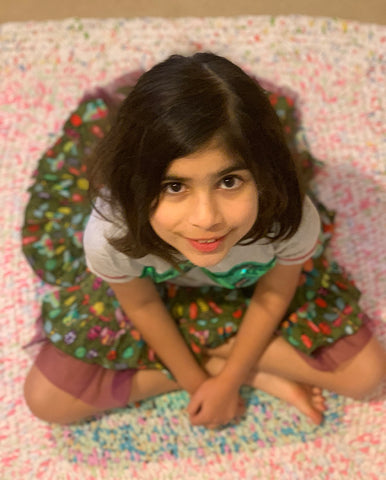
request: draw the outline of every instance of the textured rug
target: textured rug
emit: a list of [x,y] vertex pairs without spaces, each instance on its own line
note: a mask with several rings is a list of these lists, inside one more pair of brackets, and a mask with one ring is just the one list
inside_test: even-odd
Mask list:
[[385,131],[384,104],[386,86],[383,56],[386,34],[385,27],[331,19],[299,16],[271,18],[264,16],[229,18],[144,19],[70,20],[58,22],[3,24],[0,28],[0,184],[1,257],[3,270],[0,280],[1,295],[0,364],[0,479],[11,479],[211,479],[382,479],[386,468],[384,456],[386,398],[384,386],[365,402],[355,402],[328,393],[328,414],[322,427],[313,427],[285,404],[268,396],[248,390],[244,392],[248,402],[247,416],[240,425],[214,432],[191,427],[184,412],[188,397],[183,393],[174,393],[71,427],[51,426],[33,418],[23,400],[22,385],[31,360],[21,348],[31,337],[34,322],[39,313],[39,301],[48,288],[35,278],[20,251],[20,229],[32,173],[42,152],[58,137],[63,122],[86,90],[109,82],[128,71],[148,68],[172,53],[191,53],[198,50],[210,50],[230,58],[252,74],[297,93],[297,104],[303,125],[298,137],[325,166],[316,177],[315,186],[322,201],[337,212],[337,231],[332,244],[333,255],[352,275],[363,292],[362,305],[372,317],[371,329],[386,343],[386,256],[384,246],[386,219]]

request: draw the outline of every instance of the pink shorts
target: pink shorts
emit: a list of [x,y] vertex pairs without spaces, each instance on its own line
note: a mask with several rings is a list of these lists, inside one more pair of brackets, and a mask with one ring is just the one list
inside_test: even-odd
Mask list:
[[[137,370],[131,369],[116,371],[93,364],[88,364],[64,353],[48,341],[45,342],[35,361],[37,367],[50,382],[60,389],[88,404],[101,409],[109,409],[123,407],[128,405],[131,388],[132,378]],[[343,363],[349,360],[361,351],[371,338],[372,334],[366,326],[362,326],[355,334],[341,338],[330,346],[321,348],[311,357],[299,351],[299,355],[311,366],[317,370],[326,371],[333,371]]]
[[69,355],[64,353],[53,345],[50,341],[45,341],[35,361],[35,365],[47,379],[57,387],[62,390],[90,405],[94,406],[101,409],[112,409],[126,406],[129,402],[132,379],[137,370],[133,369],[129,369],[118,371],[104,368],[95,364],[88,364]]
[[325,371],[334,371],[343,363],[349,360],[362,350],[372,337],[371,331],[363,324],[355,334],[343,337],[335,341],[332,345],[320,348],[314,352],[312,356],[310,356],[302,352],[297,350],[297,353],[312,367],[318,370]]

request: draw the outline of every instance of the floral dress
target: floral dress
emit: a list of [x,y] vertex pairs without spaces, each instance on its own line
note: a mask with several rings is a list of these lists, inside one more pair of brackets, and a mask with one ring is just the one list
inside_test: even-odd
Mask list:
[[[138,74],[133,74],[126,86],[121,80],[106,89],[99,89],[96,94],[86,96],[64,124],[62,136],[41,157],[34,175],[22,230],[23,251],[32,268],[43,281],[56,287],[43,298],[40,322],[47,340],[64,352],[87,363],[93,363],[115,370],[151,368],[167,371],[154,352],[143,340],[140,333],[125,314],[108,283],[87,268],[83,244],[83,234],[91,212],[84,159],[91,151],[95,144],[109,129],[110,117]],[[365,317],[358,304],[360,293],[340,267],[334,262],[327,260],[325,250],[333,231],[333,213],[320,204],[310,190],[309,194],[318,209],[322,225],[317,247],[304,265],[297,290],[277,332],[304,355],[312,357],[322,349],[333,345],[338,339],[347,338],[359,331]],[[249,263],[229,272],[227,277],[210,285],[188,286],[172,283],[175,271],[170,275],[156,275],[150,264],[140,275],[152,277],[173,319],[177,324],[183,337],[200,362],[204,349],[219,346],[236,333],[245,313],[255,283],[262,272],[257,272],[256,265]],[[297,122],[292,99],[283,95],[266,92],[282,122],[289,146],[302,165],[305,175],[311,178],[318,164],[306,150],[300,148],[296,139]],[[186,272],[194,266],[185,261],[180,267]],[[273,259],[265,271],[274,265]]]

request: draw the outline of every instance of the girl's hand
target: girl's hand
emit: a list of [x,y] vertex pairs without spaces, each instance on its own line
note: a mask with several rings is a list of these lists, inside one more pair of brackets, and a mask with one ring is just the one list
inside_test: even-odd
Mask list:
[[188,406],[187,411],[190,417],[191,424],[196,426],[201,425],[210,428],[214,428],[225,425],[244,414],[245,410],[244,402],[240,396],[238,390],[228,384],[220,377],[212,377],[203,382],[192,397]]

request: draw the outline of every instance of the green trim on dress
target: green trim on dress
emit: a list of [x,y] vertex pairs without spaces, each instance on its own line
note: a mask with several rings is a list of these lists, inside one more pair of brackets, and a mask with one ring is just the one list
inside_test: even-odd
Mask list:
[[248,262],[236,265],[226,272],[213,273],[205,268],[200,269],[210,278],[222,287],[231,289],[250,286],[255,284],[259,278],[260,278],[271,269],[273,268],[276,262],[274,257],[270,262],[264,263]]
[[187,272],[191,269],[193,265],[185,263],[179,265],[181,272],[173,268],[168,269],[166,272],[160,273],[156,271],[155,267],[151,266],[147,266],[143,268],[140,278],[150,277],[155,283],[161,283],[166,281],[170,281],[171,279],[175,278],[183,273]]
[[[274,257],[272,260],[266,263],[247,262],[236,265],[226,272],[213,272],[203,267],[197,267],[207,275],[210,279],[223,288],[232,289],[254,285],[257,281],[260,278],[271,269],[273,268],[276,263],[276,259]],[[153,265],[144,267],[140,277],[141,278],[149,277],[156,283],[161,283],[172,279],[191,270],[195,265],[190,262],[187,262],[179,265],[181,271],[171,268],[162,273],[158,273]]]

